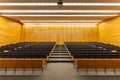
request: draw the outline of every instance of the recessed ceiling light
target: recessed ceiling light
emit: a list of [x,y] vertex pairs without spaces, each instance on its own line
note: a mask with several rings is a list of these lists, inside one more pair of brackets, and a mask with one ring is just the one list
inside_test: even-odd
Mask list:
[[24,22],[28,23],[32,22],[37,23],[45,23],[58,22],[62,23],[65,22],[72,23],[70,22],[75,23],[91,23],[89,22],[93,23],[97,23],[102,21],[100,20],[19,20],[24,23]]
[[0,3],[0,6],[57,6],[57,3]]
[[120,11],[120,10],[0,10],[0,13],[119,13]]
[[57,26],[55,25],[62,26],[60,25],[69,26],[96,26],[96,24],[90,23],[89,24],[83,23],[84,24],[79,23],[75,24],[77,23],[73,24],[75,23],[67,23],[69,24],[63,23],[24,23],[24,25],[29,26],[34,26],[35,25],[40,26],[44,25],[42,26],[53,26],[51,25]]
[[15,16],[19,17],[17,16],[22,17],[20,16],[32,17],[40,17],[49,16],[47,17],[51,16],[54,17],[52,16],[65,17],[71,17],[69,16],[73,17],[77,16],[77,17],[81,16],[79,17],[86,17],[90,16],[94,17],[99,16],[100,17],[105,16],[103,17],[108,16],[119,16],[117,15],[27,15],[29,14],[24,15],[20,15],[8,14],[9,15],[5,14],[7,15],[1,15],[4,16],[10,16],[15,17],[13,16],[17,17]]
[[120,3],[64,3],[64,6],[120,6]]
[[[55,23],[36,23],[33,22],[29,23],[23,23],[26,24],[53,24]],[[76,23],[79,24],[83,24],[81,25],[86,24],[98,24],[96,23]],[[59,23],[62,24],[77,24],[75,23],[66,23],[62,22],[64,23]],[[55,24],[56,24],[60,24],[56,22]]]
[[[0,3],[0,6],[57,6],[59,4],[55,3]],[[120,3],[63,3],[63,6],[120,6]]]

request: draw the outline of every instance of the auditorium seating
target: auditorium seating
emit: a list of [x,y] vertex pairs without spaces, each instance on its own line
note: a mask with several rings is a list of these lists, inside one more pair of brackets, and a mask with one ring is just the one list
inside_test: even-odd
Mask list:
[[[71,57],[75,64],[76,66],[77,64],[77,68],[120,68],[120,47],[118,46],[113,45],[109,44],[102,43],[98,42],[65,42],[65,45],[67,49],[68,50]],[[117,63],[118,61],[118,65]]]
[[20,43],[5,45],[6,46],[1,46],[0,49],[0,68],[42,68],[43,70],[43,67],[48,60],[51,52],[53,49],[56,43],[54,42],[18,42]]

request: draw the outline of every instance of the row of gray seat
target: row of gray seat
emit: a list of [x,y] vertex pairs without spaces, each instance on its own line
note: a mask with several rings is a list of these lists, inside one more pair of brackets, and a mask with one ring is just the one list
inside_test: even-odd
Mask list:
[[46,58],[48,56],[55,44],[55,42],[19,42],[21,43],[12,44],[0,47],[0,58]]
[[106,44],[98,42],[65,42],[65,44],[67,47],[69,51],[74,58],[120,58],[120,48],[117,46],[112,45],[108,44]]

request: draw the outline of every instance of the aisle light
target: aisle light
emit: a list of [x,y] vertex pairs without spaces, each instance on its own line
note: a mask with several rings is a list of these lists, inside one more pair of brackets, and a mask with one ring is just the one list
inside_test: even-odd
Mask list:
[[105,16],[103,17],[108,16],[119,16],[115,14],[116,15],[33,15],[23,14],[19,15],[18,13],[18,15],[10,14],[6,14],[1,16],[14,16],[12,17],[16,16],[19,17],[17,16],[22,17],[23,15],[23,17],[27,16],[25,17],[38,17],[47,16],[51,16],[51,17],[55,16],[58,17],[56,16],[60,17],[58,16],[63,17],[61,16],[66,17],[71,17],[69,16],[73,17],[71,16],[75,17],[74,16],[80,17],[78,16],[83,17],[94,16],[92,17],[101,16],[99,17]]
[[119,13],[120,11],[120,10],[0,10],[0,13]]
[[[58,5],[57,2],[55,3],[0,3],[0,6],[57,6]],[[120,3],[63,3],[63,6],[120,6]]]

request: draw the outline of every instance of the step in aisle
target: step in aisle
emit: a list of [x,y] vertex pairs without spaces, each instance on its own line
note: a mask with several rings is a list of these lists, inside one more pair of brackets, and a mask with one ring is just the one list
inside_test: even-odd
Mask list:
[[52,53],[51,54],[50,58],[48,62],[72,62],[72,61],[65,47],[63,46],[65,45],[56,45]]

